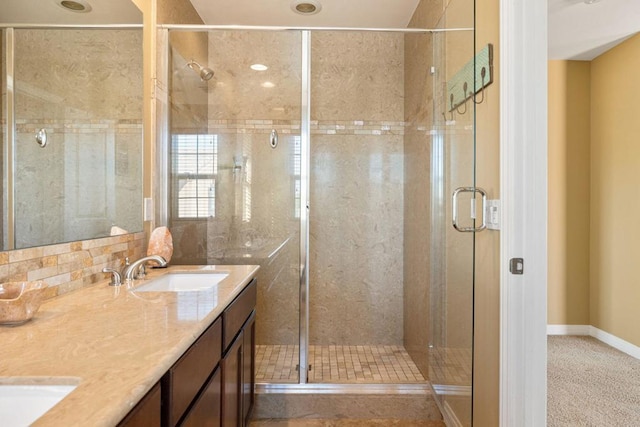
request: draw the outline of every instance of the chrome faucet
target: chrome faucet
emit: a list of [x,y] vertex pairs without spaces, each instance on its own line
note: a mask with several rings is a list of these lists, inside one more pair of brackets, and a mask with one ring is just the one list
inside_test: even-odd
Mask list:
[[138,271],[146,263],[152,261],[156,262],[162,267],[167,267],[167,261],[162,257],[158,255],[152,255],[141,258],[126,266],[125,267],[122,273],[122,277],[126,280],[131,280],[135,279]]
[[104,273],[111,273],[111,280],[109,284],[111,286],[118,286],[122,285],[121,279],[121,275],[117,270],[110,268],[106,267],[101,271]]

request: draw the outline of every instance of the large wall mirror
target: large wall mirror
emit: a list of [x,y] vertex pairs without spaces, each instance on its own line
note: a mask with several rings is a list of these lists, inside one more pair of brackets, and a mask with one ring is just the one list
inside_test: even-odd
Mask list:
[[114,231],[138,232],[142,230],[143,70],[142,12],[129,0],[2,0],[0,4],[2,96],[0,107],[1,126],[0,130],[2,179],[2,224],[1,251],[109,236]]

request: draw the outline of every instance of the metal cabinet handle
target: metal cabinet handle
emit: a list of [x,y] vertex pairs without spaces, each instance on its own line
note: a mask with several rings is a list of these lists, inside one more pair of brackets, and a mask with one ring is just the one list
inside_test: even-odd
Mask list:
[[[478,187],[459,187],[453,192],[452,201],[452,222],[455,229],[460,232],[478,232],[486,229],[486,220],[485,216],[487,196],[486,191]],[[474,195],[473,200],[475,200],[475,194],[478,193],[482,196],[482,224],[478,227],[461,227],[458,223],[458,195],[461,193],[473,193]],[[475,220],[475,202],[472,206],[472,213],[471,217]]]

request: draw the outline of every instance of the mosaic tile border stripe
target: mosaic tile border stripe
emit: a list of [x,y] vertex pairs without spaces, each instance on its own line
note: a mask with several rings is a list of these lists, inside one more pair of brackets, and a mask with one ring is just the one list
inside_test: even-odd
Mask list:
[[[310,129],[312,134],[334,135],[370,135],[374,136],[395,135],[404,136],[405,122],[401,121],[369,121],[365,120],[343,121],[324,121],[312,120],[310,123]],[[286,134],[296,134],[300,132],[300,122],[292,120],[208,120],[208,126],[209,132],[213,133],[228,134],[251,134],[264,133],[272,129],[276,129],[279,133]]]
[[65,119],[61,120],[43,119],[20,119],[16,121],[16,131],[18,134],[25,133],[34,133],[44,127],[50,134],[63,133],[85,134],[106,133],[112,132],[118,134],[141,134],[143,129],[143,123],[139,120],[129,120],[125,119],[119,120],[79,120]]

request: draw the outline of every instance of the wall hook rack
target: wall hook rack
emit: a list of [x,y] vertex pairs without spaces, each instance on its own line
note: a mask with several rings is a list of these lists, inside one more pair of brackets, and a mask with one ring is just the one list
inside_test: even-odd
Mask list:
[[[470,98],[475,104],[480,104],[484,102],[485,98],[485,94],[484,89],[493,82],[493,45],[489,44],[481,50],[454,75],[447,83],[448,112],[450,113],[450,120],[454,120],[454,113],[465,114],[467,110],[467,102]],[[446,112],[443,115],[447,121]],[[479,92],[480,95],[479,100],[477,95]]]

